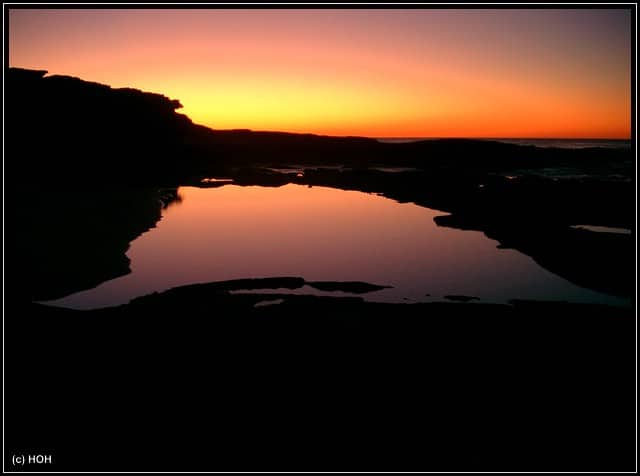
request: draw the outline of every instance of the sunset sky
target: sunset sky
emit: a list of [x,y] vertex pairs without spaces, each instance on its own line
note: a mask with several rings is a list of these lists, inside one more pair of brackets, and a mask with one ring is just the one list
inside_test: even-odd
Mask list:
[[582,10],[462,10],[458,9],[372,10],[191,10],[76,10],[14,9],[9,12],[9,66],[49,70],[50,74],[70,75],[119,87],[133,87],[179,99],[184,106],[181,111],[197,123],[220,129],[241,128],[380,137],[411,137],[630,138],[631,127],[631,19],[629,10],[586,9]]

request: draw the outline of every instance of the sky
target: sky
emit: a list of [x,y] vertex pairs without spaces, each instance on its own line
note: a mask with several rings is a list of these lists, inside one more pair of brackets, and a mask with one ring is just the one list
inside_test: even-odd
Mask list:
[[490,9],[373,9],[312,10],[308,9],[228,9],[136,10],[10,9],[9,14],[9,66],[40,69],[119,87],[133,87],[178,99],[185,106],[180,110],[195,122],[217,129],[239,128],[378,137],[631,138],[631,18],[629,10]]

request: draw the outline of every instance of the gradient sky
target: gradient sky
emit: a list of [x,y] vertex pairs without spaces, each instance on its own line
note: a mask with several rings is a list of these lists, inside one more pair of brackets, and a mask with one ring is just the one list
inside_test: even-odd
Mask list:
[[577,10],[444,10],[426,9],[404,10],[76,10],[14,9],[9,12],[9,66],[48,70],[52,74],[66,74],[119,87],[131,87],[161,93],[183,102],[182,111],[197,122],[217,129],[242,128],[385,137],[506,137],[629,138],[631,129],[631,39],[629,11],[593,9]]

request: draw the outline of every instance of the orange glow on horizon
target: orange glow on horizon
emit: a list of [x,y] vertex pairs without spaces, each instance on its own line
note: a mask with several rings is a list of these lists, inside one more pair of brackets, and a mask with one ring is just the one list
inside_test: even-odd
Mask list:
[[160,93],[181,101],[184,113],[197,123],[217,129],[249,129],[379,137],[587,138],[629,139],[631,128],[630,14],[623,10],[336,10],[14,10],[10,10],[9,61],[11,66],[48,70],[52,74],[66,74],[119,87],[130,87]]

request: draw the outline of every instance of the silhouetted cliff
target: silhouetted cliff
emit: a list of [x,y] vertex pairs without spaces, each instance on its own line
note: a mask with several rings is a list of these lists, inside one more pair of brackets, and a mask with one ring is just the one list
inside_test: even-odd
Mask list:
[[357,138],[332,138],[308,134],[264,133],[241,130],[217,131],[195,124],[186,116],[175,111],[182,107],[180,102],[161,95],[128,88],[116,88],[67,76],[45,76],[47,71],[10,68],[6,76],[6,147],[9,154],[9,171],[13,176],[33,180],[83,180],[124,183],[154,183],[158,181],[177,183],[184,177],[250,163],[265,157],[271,160],[278,157],[319,159],[324,158],[353,158],[356,152],[363,156],[372,147],[380,147],[376,140]]
[[160,181],[176,184],[187,177],[229,172],[238,167],[260,164],[281,165],[295,163],[322,165],[338,164],[361,168],[377,165],[399,165],[446,172],[482,173],[520,168],[566,167],[577,166],[595,171],[610,170],[613,163],[629,171],[632,166],[631,150],[582,149],[577,151],[510,144],[484,140],[454,139],[429,140],[402,144],[382,143],[374,139],[358,137],[336,137],[278,132],[258,132],[247,130],[214,130],[194,123],[186,116],[175,111],[181,107],[180,102],[161,95],[128,88],[116,88],[67,76],[45,76],[46,71],[10,68],[6,75],[6,129],[7,171],[16,177],[25,177],[31,180],[84,180],[114,182],[154,183]]
[[182,106],[179,102],[158,94],[146,93],[130,88],[117,89],[67,76],[44,76],[45,71],[33,71],[10,68],[6,78],[6,146],[9,153],[9,171],[33,180],[48,179],[116,180],[123,181],[136,176],[159,177],[178,172],[181,166],[180,156],[185,138],[192,126],[191,119],[174,111]]

